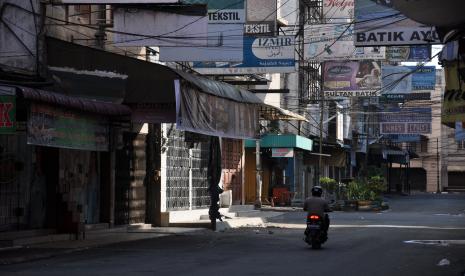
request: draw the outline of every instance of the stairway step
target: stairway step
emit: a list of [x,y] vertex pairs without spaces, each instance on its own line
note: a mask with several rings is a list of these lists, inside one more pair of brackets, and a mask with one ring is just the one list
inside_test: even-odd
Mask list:
[[229,207],[229,212],[233,213],[249,211],[254,211],[255,209],[254,205],[231,205],[233,206]]

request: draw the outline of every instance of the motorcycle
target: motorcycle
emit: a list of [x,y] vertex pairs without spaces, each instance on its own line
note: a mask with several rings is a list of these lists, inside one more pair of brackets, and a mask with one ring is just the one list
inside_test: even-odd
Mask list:
[[305,240],[310,246],[311,244],[312,249],[320,249],[322,244],[327,241],[327,232],[325,229],[325,224],[324,226],[325,221],[324,218],[316,214],[310,214],[307,218],[307,227],[305,231]]

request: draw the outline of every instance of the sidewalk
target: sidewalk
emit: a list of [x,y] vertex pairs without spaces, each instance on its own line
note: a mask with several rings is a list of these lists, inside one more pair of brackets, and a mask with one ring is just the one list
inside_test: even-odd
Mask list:
[[[164,237],[172,235],[184,235],[209,232],[210,222],[206,217],[203,216],[196,220],[185,222],[172,223],[173,227],[153,227],[143,224],[118,227],[107,229],[95,230],[86,232],[85,239],[75,240],[75,235],[60,234],[32,237],[22,242],[18,246],[10,247],[0,248],[0,266],[4,265],[27,262],[41,259],[45,259],[97,247],[118,243],[147,239],[151,239]],[[217,232],[222,232],[228,229],[247,227],[265,227],[267,222],[267,218],[282,215],[282,211],[272,210],[254,210],[249,208],[243,209],[239,210],[234,213],[226,213],[227,217],[222,221],[217,221]]]
[[[52,241],[36,244],[33,238],[30,239],[31,244],[4,248],[0,248],[0,265],[20,263],[49,258],[61,255],[116,243],[126,242],[147,239],[159,238],[171,235],[179,235],[190,234],[195,232],[208,231],[205,229],[193,228],[159,227],[135,226],[118,227],[109,229],[92,231],[86,232],[86,239],[74,240],[75,236],[70,234],[67,240],[62,239],[63,234],[57,235],[50,235],[47,237]],[[53,240],[54,236],[59,236],[60,240]],[[36,237],[36,239],[44,239],[43,235],[42,237]]]

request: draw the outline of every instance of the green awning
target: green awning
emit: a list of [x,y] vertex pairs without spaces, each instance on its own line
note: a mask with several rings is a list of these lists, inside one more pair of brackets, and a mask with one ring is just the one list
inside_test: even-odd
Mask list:
[[[261,148],[299,148],[305,150],[311,151],[313,146],[313,140],[301,136],[295,135],[267,135],[261,138],[260,143]],[[245,140],[245,147],[250,148],[255,148],[255,140]]]

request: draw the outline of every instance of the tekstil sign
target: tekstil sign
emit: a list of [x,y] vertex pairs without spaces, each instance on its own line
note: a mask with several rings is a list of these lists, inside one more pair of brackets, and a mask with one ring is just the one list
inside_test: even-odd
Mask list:
[[285,158],[293,158],[294,156],[294,149],[292,148],[272,148],[272,157]]
[[231,10],[225,9],[227,10],[209,10],[208,13],[208,23],[211,24],[236,23],[244,23],[245,21],[245,15],[244,10]]
[[16,104],[15,97],[13,96],[0,96],[0,133],[3,134],[14,133],[16,130]]
[[265,35],[272,36],[275,32],[275,22],[249,22],[246,24],[244,24],[244,34],[247,35],[257,36],[258,35],[262,35],[267,36]]

